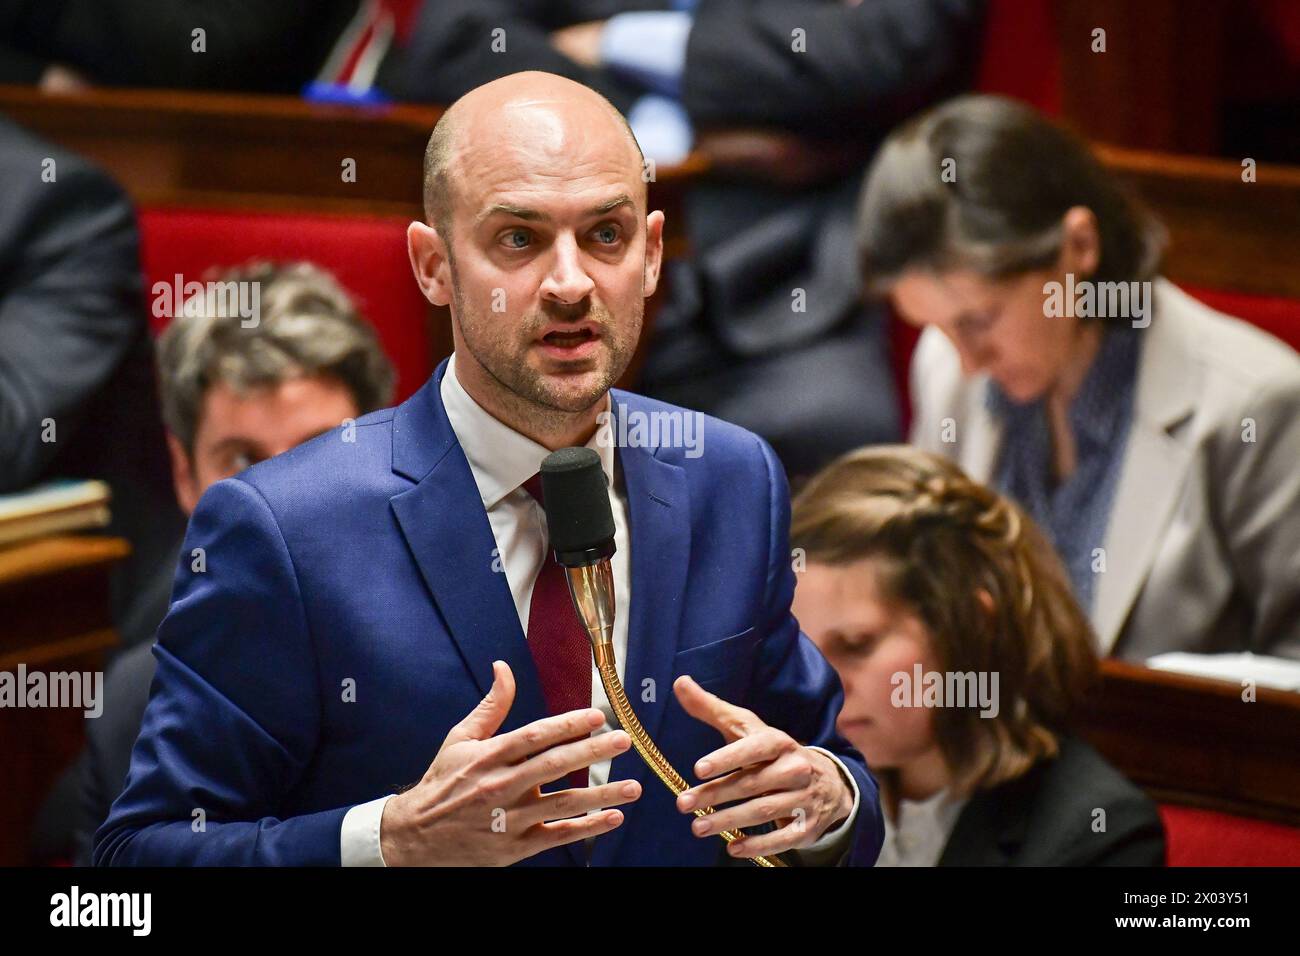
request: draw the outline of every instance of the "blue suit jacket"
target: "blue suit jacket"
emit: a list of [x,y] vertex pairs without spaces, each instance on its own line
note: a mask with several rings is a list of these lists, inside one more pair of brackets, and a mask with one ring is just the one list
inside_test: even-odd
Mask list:
[[[338,865],[345,811],[421,778],[449,731],[487,694],[494,658],[510,663],[518,694],[502,733],[547,715],[539,683],[504,574],[493,571],[495,541],[472,474],[439,398],[446,364],[405,404],[358,419],[353,442],[333,431],[208,489],[192,516],[168,614],[159,631],[156,675],[124,790],[95,839],[96,864]],[[838,678],[789,612],[795,582],[788,547],[788,493],[782,468],[763,440],[731,424],[705,419],[703,454],[687,459],[684,448],[618,448],[629,508],[632,591],[626,667],[630,695],[647,730],[680,772],[723,743],[720,733],[684,714],[670,687],[683,672],[806,744],[822,746],[842,759],[856,779],[862,798],[847,862],[873,864],[883,833],[876,786],[861,757],[833,728],[843,698]],[[694,837],[671,795],[630,750],[614,760],[610,779],[637,778],[644,789],[620,828],[595,840],[591,865],[709,865],[724,859],[721,840]],[[674,410],[669,406],[615,389],[613,414]],[[527,864],[579,864],[585,857],[582,844],[542,852]],[[644,678],[654,679],[654,702],[640,701]],[[200,547],[207,570],[191,570]]]

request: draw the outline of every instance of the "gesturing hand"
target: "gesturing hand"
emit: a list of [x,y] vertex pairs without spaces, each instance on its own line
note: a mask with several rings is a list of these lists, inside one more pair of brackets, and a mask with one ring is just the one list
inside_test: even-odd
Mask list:
[[847,818],[853,807],[853,793],[834,761],[825,754],[799,744],[785,732],[767,725],[753,712],[730,703],[705,690],[687,675],[674,682],[674,691],[685,712],[722,732],[726,745],[698,760],[694,774],[705,782],[678,795],[677,806],[682,813],[693,813],[696,807],[736,804],[692,821],[692,831],[699,837],[711,836],[723,830],[778,822],[778,830],[744,838],[728,844],[729,855],[742,858],[774,854],[810,845],[835,824]]
[[586,815],[589,811],[631,803],[640,797],[641,785],[631,780],[541,794],[541,785],[620,754],[630,746],[630,737],[621,730],[589,737],[604,720],[599,710],[589,708],[542,719],[500,736],[494,736],[507,716],[515,696],[515,684],[509,666],[500,660],[493,664],[494,685],[478,706],[449,732],[427,772],[415,787],[388,800],[381,818],[380,848],[386,865],[507,865],[548,849],[609,832],[621,824],[624,815],[618,810]]

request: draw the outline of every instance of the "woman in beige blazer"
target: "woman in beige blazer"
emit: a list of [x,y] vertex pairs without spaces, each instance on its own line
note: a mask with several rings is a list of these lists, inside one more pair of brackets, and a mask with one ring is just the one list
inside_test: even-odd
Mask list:
[[1164,232],[1109,175],[1080,140],[1023,105],[996,97],[972,96],[950,101],[914,119],[890,135],[867,176],[859,211],[859,248],[869,289],[889,295],[903,320],[925,327],[912,361],[913,445],[954,458],[971,477],[1011,494],[1045,528],[1062,556],[1106,653],[1137,661],[1171,650],[1205,653],[1244,651],[1300,658],[1300,356],[1270,335],[1200,304],[1157,274]]

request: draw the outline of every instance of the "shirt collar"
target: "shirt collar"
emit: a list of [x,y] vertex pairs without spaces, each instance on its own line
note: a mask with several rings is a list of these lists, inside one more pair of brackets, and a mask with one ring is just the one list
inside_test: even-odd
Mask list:
[[[485,510],[490,510],[539,471],[541,461],[550,453],[545,447],[501,422],[478,404],[464,389],[456,376],[456,357],[453,352],[443,376],[440,393],[450,424],[465,455],[477,484]],[[599,425],[586,445],[600,455],[602,468],[612,489],[614,478],[614,450],[612,442],[598,442],[602,429]],[[608,410],[609,398],[607,393],[603,401]]]

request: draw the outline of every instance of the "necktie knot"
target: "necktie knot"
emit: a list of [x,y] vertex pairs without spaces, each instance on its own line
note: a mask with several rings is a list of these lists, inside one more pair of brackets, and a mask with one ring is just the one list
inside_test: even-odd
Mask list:
[[522,486],[539,504],[544,504],[541,476],[540,472],[535,474],[524,482]]

